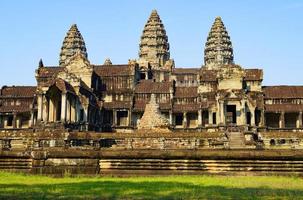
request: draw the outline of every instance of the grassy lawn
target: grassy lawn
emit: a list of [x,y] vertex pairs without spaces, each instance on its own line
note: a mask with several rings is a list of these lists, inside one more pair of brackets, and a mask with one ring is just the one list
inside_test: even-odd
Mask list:
[[17,174],[4,172],[0,172],[0,199],[303,199],[303,179],[298,177],[259,176],[198,176],[175,176],[130,177],[125,178],[111,177],[72,177],[56,178],[44,176]]

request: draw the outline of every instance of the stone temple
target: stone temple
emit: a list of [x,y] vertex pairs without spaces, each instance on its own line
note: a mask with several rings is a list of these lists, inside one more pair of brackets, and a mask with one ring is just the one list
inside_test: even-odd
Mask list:
[[[40,60],[35,76],[37,81],[37,86],[3,86],[0,91],[0,129],[10,129],[57,130],[111,132],[134,132],[143,124],[147,125],[154,120],[163,122],[170,131],[183,131],[208,132],[223,131],[232,127],[240,131],[251,131],[256,133],[260,130],[302,130],[303,92],[303,86],[262,86],[263,74],[262,69],[247,69],[235,63],[231,39],[221,18],[217,17],[210,29],[204,49],[204,64],[201,56],[201,66],[189,68],[179,68],[171,57],[169,41],[164,25],[157,11],[153,10],[143,29],[139,47],[139,57],[135,60],[130,60],[125,64],[113,64],[109,58],[101,65],[90,63],[84,39],[76,25],[72,25],[63,41],[58,66],[47,66]],[[147,106],[151,101],[156,110],[151,113],[145,113]],[[163,126],[159,124],[150,127]],[[152,118],[162,116],[156,120]]]

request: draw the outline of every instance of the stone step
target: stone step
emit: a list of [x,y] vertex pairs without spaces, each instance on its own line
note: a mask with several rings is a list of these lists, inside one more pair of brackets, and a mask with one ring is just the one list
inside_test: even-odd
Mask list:
[[251,172],[294,172],[303,173],[303,161],[294,161],[272,160],[173,160],[151,159],[103,159],[105,160],[100,160],[99,164],[101,173],[120,171],[120,172],[133,170],[140,171],[161,171],[165,170],[174,171],[193,171],[218,172],[230,172],[234,171]]

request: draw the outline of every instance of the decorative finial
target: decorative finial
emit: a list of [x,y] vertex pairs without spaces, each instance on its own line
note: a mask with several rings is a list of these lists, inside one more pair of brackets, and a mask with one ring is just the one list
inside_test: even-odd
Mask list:
[[111,58],[106,58],[105,62],[104,60],[104,65],[112,65],[112,63],[110,59]]
[[41,60],[40,58],[38,67],[40,68],[44,67],[44,65],[42,59]]

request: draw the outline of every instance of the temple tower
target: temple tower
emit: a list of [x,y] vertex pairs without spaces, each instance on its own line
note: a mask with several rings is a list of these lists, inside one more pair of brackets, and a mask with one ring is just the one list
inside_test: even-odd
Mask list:
[[61,48],[59,65],[62,66],[64,66],[68,60],[76,54],[76,52],[81,52],[86,59],[87,57],[87,53],[85,43],[81,34],[79,30],[78,29],[76,24],[73,24],[67,33],[65,37]]
[[205,43],[204,58],[205,66],[209,69],[216,69],[220,66],[222,65],[233,64],[234,62],[232,43],[231,44],[230,38],[226,29],[223,22],[222,23],[221,17],[216,17],[215,21],[212,26],[208,36],[206,44]]
[[144,63],[144,62],[148,62],[151,66],[153,68],[159,68],[163,67],[170,57],[168,38],[163,24],[156,10],[153,10],[147,22],[144,27],[143,33],[141,37],[140,45],[139,58],[139,62]]

